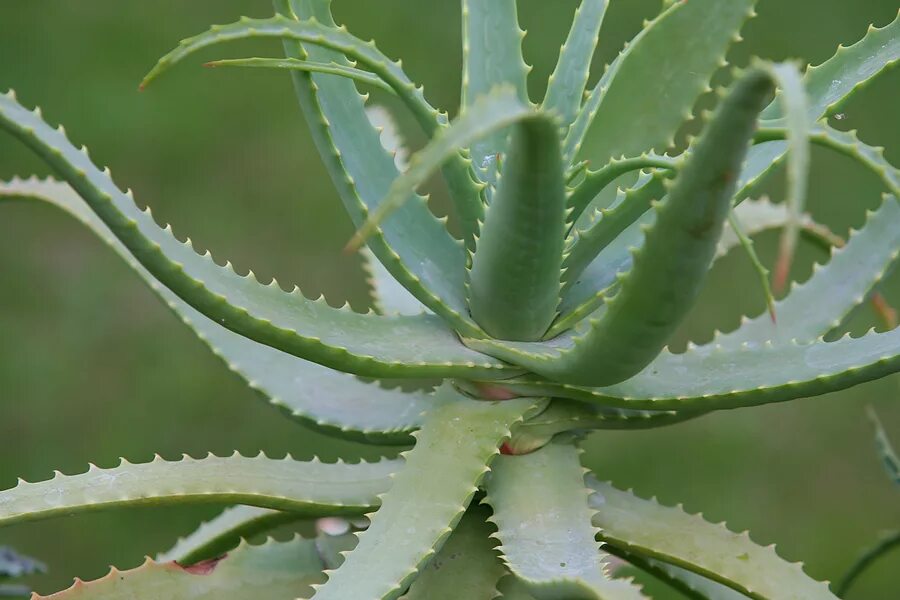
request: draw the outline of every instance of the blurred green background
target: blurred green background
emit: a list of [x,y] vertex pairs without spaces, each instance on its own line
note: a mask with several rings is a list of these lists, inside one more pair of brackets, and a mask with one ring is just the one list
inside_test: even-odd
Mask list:
[[[156,2],[7,0],[0,11],[0,88],[14,87],[26,105],[40,104],[51,123],[63,122],[75,142],[88,144],[97,163],[110,165],[120,185],[133,187],[140,202],[152,205],[156,217],[238,267],[300,285],[309,296],[324,292],[333,304],[349,299],[357,309],[365,306],[362,274],[357,259],[339,252],[352,230],[315,153],[284,73],[200,69],[195,59],[141,95],[137,81],[178,40],[216,23],[272,14],[268,0],[205,0]],[[55,468],[70,473],[83,471],[89,461],[111,467],[121,455],[133,461],[147,460],[154,454],[258,452],[329,458],[360,453],[359,447],[299,429],[262,402],[217,360],[109,250],[67,217],[48,207],[9,205],[0,210],[0,487],[49,477]],[[782,557],[805,561],[812,576],[835,579],[879,531],[900,525],[900,491],[892,488],[876,459],[864,405],[875,404],[892,436],[900,443],[900,389],[894,377],[843,393],[761,408],[724,412],[664,430],[597,434],[588,440],[586,461],[603,477],[669,504],[678,502],[736,530],[749,529],[758,543],[777,543]],[[111,564],[129,568],[164,548],[217,510],[206,508],[117,511],[14,527],[0,532],[0,541],[45,560],[52,570],[32,583],[43,593],[68,585],[73,577],[96,578]],[[401,57],[412,78],[424,84],[430,101],[456,113],[461,59],[459,2],[335,1],[337,18],[362,38],[375,37],[387,55]],[[885,24],[896,15],[897,0],[759,0],[758,14],[730,56],[740,65],[751,55],[819,62],[832,54],[838,42],[856,42],[870,23]],[[809,208],[843,235],[880,199],[878,181],[841,157],[815,150]],[[745,257],[734,252],[717,267],[677,342],[708,340],[714,328],[734,328],[741,313],[759,314],[764,305]],[[900,165],[900,78],[895,70],[861,93],[835,126],[859,129],[864,142],[889,145],[888,158]],[[577,1],[520,0],[520,19],[527,30],[526,59],[535,66],[530,82],[532,98],[540,98]],[[612,1],[593,76],[659,7],[659,0]],[[852,598],[896,598],[900,552],[867,574]],[[7,136],[0,136],[0,177],[48,171]],[[277,42],[223,47],[203,54],[207,58],[279,53]],[[794,275],[803,280],[824,254],[804,248]],[[863,331],[877,322],[865,307],[852,319],[851,330]],[[893,275],[882,286],[889,298],[900,305],[900,281]],[[771,264],[774,238],[764,236],[759,242],[763,258]],[[414,146],[423,141],[409,120],[401,121]],[[770,191],[780,199],[781,176],[776,176]]]

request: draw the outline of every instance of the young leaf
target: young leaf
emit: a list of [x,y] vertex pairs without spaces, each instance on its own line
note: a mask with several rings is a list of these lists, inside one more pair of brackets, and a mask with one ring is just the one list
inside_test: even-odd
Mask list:
[[618,156],[634,156],[652,149],[660,151],[672,145],[674,135],[691,113],[692,108],[720,65],[731,42],[739,38],[738,33],[742,25],[753,13],[754,0],[691,0],[677,3],[645,26],[610,66],[587,100],[565,143],[563,156],[569,161],[574,160],[588,131],[592,131],[591,141],[580,155],[601,166]]
[[318,461],[301,462],[290,459],[269,459],[262,455],[250,459],[236,453],[230,457],[209,456],[200,460],[187,456],[177,461],[167,461],[158,456],[151,463],[133,464],[122,459],[119,467],[104,469],[91,465],[86,473],[68,476],[57,472],[53,479],[35,483],[20,480],[17,486],[0,493],[0,526],[116,507],[197,503],[237,503],[289,511],[308,516],[358,515],[379,505],[378,497],[390,487],[391,474],[401,466],[399,461],[385,460],[375,463],[329,464]]
[[691,148],[664,202],[655,206],[655,223],[646,231],[644,245],[636,253],[632,269],[622,280],[617,294],[582,326],[546,342],[534,343],[466,340],[471,347],[510,361],[551,379],[586,385],[609,385],[623,381],[638,373],[657,356],[693,302],[708,271],[724,223],[730,209],[738,172],[745,156],[758,113],[774,86],[769,69],[756,69],[750,71],[734,84],[732,91],[724,98],[702,135]]
[[565,195],[558,137],[558,123],[541,115],[518,121],[513,128],[503,174],[488,209],[472,261],[468,284],[469,307],[473,318],[491,336],[502,339],[531,341],[541,339],[556,315],[559,297],[565,225]]
[[[465,114],[478,98],[489,93],[493,87],[505,84],[511,86],[517,99],[524,104],[529,104],[526,81],[529,70],[522,57],[522,43],[525,33],[519,28],[515,0],[462,0],[463,75],[462,82],[461,114]],[[506,132],[501,130],[494,132],[473,144],[471,155],[477,172],[482,180],[491,184],[495,183],[498,170],[496,162],[498,156],[506,152]]]
[[585,486],[585,471],[579,461],[579,450],[571,444],[552,443],[532,453],[518,456],[501,456],[494,462],[485,500],[494,510],[490,520],[498,527],[495,537],[501,541],[501,554],[510,571],[524,583],[532,595],[541,600],[576,600],[639,599],[643,597],[638,588],[627,581],[610,579],[605,572],[605,553],[600,550],[595,539],[598,532],[591,523],[591,511],[588,506],[589,491]]
[[573,23],[565,43],[561,48],[557,64],[548,81],[547,91],[541,107],[545,110],[554,112],[561,118],[561,132],[564,139],[579,110],[589,75],[589,71],[601,26],[608,4],[608,0],[583,0],[575,12]]
[[509,437],[511,429],[534,404],[528,400],[509,400],[501,402],[473,401],[457,394],[446,386],[438,391],[452,399],[430,413],[425,425],[415,434],[417,442],[413,450],[405,454],[405,464],[394,476],[390,491],[382,497],[382,508],[372,516],[372,525],[361,534],[359,544],[340,569],[329,574],[329,581],[315,593],[317,600],[393,600],[403,593],[417,572],[440,548],[464,512],[503,440]]
[[596,511],[592,522],[600,529],[600,539],[631,554],[662,560],[702,575],[756,599],[783,598],[785,590],[790,590],[791,598],[810,600],[835,599],[825,584],[813,580],[806,575],[799,564],[786,562],[777,555],[772,547],[763,547],[752,542],[747,534],[732,533],[724,525],[707,523],[702,517],[683,512],[680,507],[664,507],[653,501],[644,500],[589,477],[588,484],[595,492],[591,497],[591,505]]

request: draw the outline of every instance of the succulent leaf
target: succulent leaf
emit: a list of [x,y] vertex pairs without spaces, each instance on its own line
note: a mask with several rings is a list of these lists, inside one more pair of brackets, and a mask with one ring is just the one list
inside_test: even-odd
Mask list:
[[532,341],[542,337],[557,314],[565,229],[565,193],[558,135],[558,122],[541,114],[520,121],[513,126],[503,172],[486,214],[476,246],[468,279],[469,305],[472,316],[491,336],[503,339]]
[[683,568],[662,561],[625,552],[618,548],[608,547],[611,553],[619,556],[638,568],[665,582],[691,600],[745,600],[749,597],[731,588]]
[[[810,280],[793,287],[785,298],[775,304],[775,311],[780,316],[777,324],[763,316],[745,322],[733,332],[717,335],[712,343],[722,347],[736,349],[747,343],[757,345],[771,341],[784,343],[794,340],[802,343],[817,339],[840,325],[850,312],[862,302],[893,265],[900,254],[900,203],[888,195],[877,211],[868,214],[865,226],[851,235],[846,245],[833,250],[831,260],[823,266],[817,266]],[[808,310],[813,301],[817,310]]]
[[425,563],[439,550],[466,509],[503,440],[509,437],[511,428],[534,406],[532,401],[523,399],[494,402],[469,400],[445,386],[437,391],[454,399],[432,411],[422,428],[416,434],[416,447],[404,455],[405,464],[393,477],[390,491],[382,497],[381,508],[372,517],[371,526],[359,536],[360,542],[341,568],[329,575],[329,581],[316,592],[317,600],[393,600],[402,594]]
[[591,512],[587,500],[590,493],[585,486],[585,471],[579,461],[579,451],[574,445],[551,443],[530,454],[499,457],[493,464],[485,501],[495,511],[490,520],[497,526],[501,554],[510,571],[524,583],[532,595],[541,600],[611,600],[644,598],[638,588],[627,581],[610,579],[605,572],[604,553],[599,548],[595,538],[598,532],[591,523]]
[[838,597],[845,598],[848,592],[858,579],[870,566],[890,552],[900,547],[900,530],[889,532],[881,536],[881,539],[873,546],[865,551],[851,566],[843,577],[834,587],[834,592]]
[[[292,71],[295,86],[308,121],[316,132],[316,142],[353,222],[359,226],[377,206],[398,174],[391,155],[382,148],[378,134],[365,115],[364,101],[351,81],[326,75]],[[396,214],[390,228],[385,228],[369,245],[388,270],[420,301],[449,322],[458,330],[480,336],[480,331],[468,317],[463,290],[465,255],[462,245],[451,237],[442,223],[433,217],[422,197],[414,197]],[[430,135],[441,127],[439,113],[426,102],[422,93],[408,78],[397,63],[391,61],[374,47],[349,34],[345,29],[323,25],[314,19],[299,21],[279,15],[269,19],[243,19],[230,25],[218,26],[186,40],[160,60],[145,78],[142,85],[147,85],[177,63],[203,48],[228,41],[251,38],[274,37],[293,44],[294,54],[288,58],[304,58],[299,52],[305,52],[313,60],[343,64],[343,54],[356,60],[391,85]],[[448,179],[451,187],[465,179],[471,201],[480,203],[477,186],[468,174],[468,165],[460,165],[461,156],[447,162],[465,171],[460,177]],[[306,42],[305,50],[300,49],[296,42]]]
[[322,581],[324,565],[319,550],[319,540],[296,538],[286,542],[277,542],[271,539],[259,546],[243,543],[239,548],[225,556],[190,567],[183,567],[174,562],[156,562],[149,558],[140,567],[124,571],[113,568],[107,575],[95,581],[85,582],[79,579],[68,589],[48,596],[34,596],[35,600],[118,600],[124,598],[139,600],[157,600],[161,598],[176,598],[180,600],[243,600],[249,598],[310,598],[313,585]]
[[422,570],[402,600],[455,600],[461,598],[489,598],[491,593],[495,591],[498,581],[506,572],[495,550],[497,542],[491,537],[492,529],[487,522],[491,512],[484,506],[472,505],[468,509],[441,549]]
[[870,333],[858,338],[844,337],[834,342],[815,341],[802,344],[794,341],[755,343],[728,349],[712,344],[691,348],[683,354],[662,353],[638,375],[613,386],[593,388],[554,383],[536,378],[516,378],[504,380],[501,387],[510,394],[526,396],[569,398],[608,407],[650,410],[705,411],[752,406],[814,396],[844,389],[900,371],[900,328],[884,333]]
[[[772,322],[776,321],[775,299],[769,281],[769,270],[764,266],[756,253],[752,239],[745,233],[739,219],[736,215],[734,209],[729,213],[728,222],[729,229],[734,235],[750,260],[752,266],[758,277],[765,299],[768,312]],[[794,219],[788,210],[787,221]],[[716,251],[718,253],[721,246],[721,239]]]
[[377,76],[367,71],[333,63],[324,63],[298,59],[286,58],[272,58],[250,57],[241,59],[222,59],[209,62],[204,65],[211,68],[226,67],[257,68],[264,68],[280,70],[294,70],[315,73],[322,73],[345,77],[354,81],[375,87],[394,94],[394,89]]
[[[15,135],[62,175],[131,253],[157,280],[209,318],[242,335],[305,359],[374,377],[451,375],[454,370],[453,363],[465,355],[464,363],[477,370],[491,363],[484,356],[465,350],[437,317],[425,315],[392,318],[359,314],[346,309],[334,309],[323,300],[311,301],[296,289],[288,294],[275,281],[266,286],[258,282],[252,272],[245,276],[238,275],[229,263],[220,267],[209,253],[201,257],[189,242],[183,243],[174,236],[170,228],[159,228],[149,210],[138,210],[130,193],[124,193],[116,186],[108,172],[97,169],[84,151],[77,150],[60,130],[55,130],[41,120],[37,113],[26,110],[9,94],[0,96],[0,126]],[[391,335],[405,330],[411,343],[401,347],[387,342]],[[409,356],[391,356],[395,351],[404,349]],[[367,329],[371,336],[367,341],[362,337]]]
[[773,77],[769,69],[756,69],[749,72],[735,83],[732,91],[724,98],[703,134],[692,147],[664,202],[654,208],[655,222],[646,232],[643,247],[635,255],[634,265],[611,300],[582,326],[546,342],[534,343],[466,340],[471,347],[507,360],[554,380],[585,385],[608,385],[623,381],[639,372],[659,354],[672,332],[692,305],[707,272],[730,207],[738,173],[746,153],[758,113],[773,88]]
[[[156,281],[150,273],[140,265],[122,244],[68,185],[56,181],[30,179],[0,183],[0,201],[14,199],[47,202],[67,212],[84,224],[119,254],[151,287],[168,305],[229,367],[286,414],[304,424],[326,433],[376,443],[403,444],[412,442],[409,432],[420,426],[423,413],[438,402],[432,394],[385,389],[377,384],[364,382],[355,377],[296,357],[237,334],[204,316]],[[394,281],[385,272],[381,282]]]
[[133,464],[122,459],[118,467],[103,469],[91,465],[86,473],[74,475],[56,474],[52,479],[34,483],[20,481],[16,487],[0,492],[0,527],[21,522],[117,507],[195,503],[238,503],[267,508],[286,510],[309,516],[358,515],[378,505],[380,496],[391,486],[391,474],[401,466],[400,461],[384,460],[374,463],[323,463],[319,461],[302,462],[291,459],[270,459],[262,455],[251,458],[236,454],[230,457],[209,456],[200,460],[187,456],[177,461],[167,461],[158,456],[151,463]]
[[375,310],[380,314],[389,315],[415,315],[428,311],[421,303],[401,285],[394,278],[374,255],[368,247],[361,247],[360,253],[364,270],[367,276],[367,283],[369,284]]
[[[462,14],[463,64],[461,110],[462,115],[474,104],[479,97],[489,93],[494,86],[506,84],[510,85],[521,103],[528,105],[527,76],[530,70],[522,56],[522,43],[525,33],[518,25],[516,0],[462,0]],[[494,185],[498,172],[497,157],[505,153],[507,132],[497,131],[473,144],[471,151],[471,156],[477,172],[483,181]]]
[[[754,0],[692,0],[675,4],[645,26],[609,67],[589,97],[571,130],[564,146],[564,157],[570,161],[580,155],[597,165],[603,165],[616,156],[634,156],[652,149],[660,151],[671,146],[675,133],[688,118],[697,99],[707,87],[713,74],[722,64],[726,51],[744,23],[753,13]],[[579,154],[582,142],[589,129],[594,132],[591,137],[595,140]],[[676,43],[679,52],[672,52]]]
[[723,524],[715,525],[707,522],[701,516],[688,514],[679,507],[666,507],[617,489],[588,477],[588,484],[595,492],[591,497],[591,505],[596,511],[592,522],[600,529],[600,539],[631,554],[658,559],[695,572],[756,599],[783,598],[786,590],[790,590],[791,597],[799,599],[834,599],[826,584],[814,581],[805,574],[799,564],[787,562],[779,557],[772,546],[764,547],[753,543],[747,534],[732,533]]
[[575,13],[572,25],[565,43],[561,48],[557,64],[548,81],[548,86],[542,106],[544,110],[555,112],[561,118],[561,132],[564,139],[580,108],[589,75],[589,70],[597,43],[599,33],[608,4],[608,0],[582,0]]

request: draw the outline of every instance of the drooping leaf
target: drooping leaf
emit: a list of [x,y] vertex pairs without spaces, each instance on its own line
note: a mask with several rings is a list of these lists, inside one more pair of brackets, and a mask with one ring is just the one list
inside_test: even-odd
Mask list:
[[[294,71],[293,75],[309,120],[317,120],[316,142],[353,222],[359,226],[378,205],[397,173],[392,158],[381,146],[378,135],[366,117],[363,100],[350,80]],[[431,136],[443,126],[438,112],[426,102],[420,89],[409,80],[398,63],[391,61],[373,46],[349,34],[346,29],[325,25],[331,20],[326,1],[322,7],[327,21],[312,19],[300,21],[280,15],[267,19],[243,19],[230,25],[218,26],[186,40],[158,61],[141,85],[148,84],[179,62],[201,49],[223,42],[243,39],[272,37],[294,42],[295,58],[303,58],[298,42],[321,47],[304,49],[312,60],[342,64],[350,57],[369,69],[392,87]],[[415,197],[395,217],[390,230],[379,231],[369,245],[388,270],[424,304],[453,324],[456,329],[479,336],[479,331],[466,313],[461,269],[465,262],[464,249],[431,214],[423,198]],[[465,184],[464,196],[480,207],[479,190],[459,155],[448,164],[460,171],[448,179],[453,193]],[[318,90],[304,83],[314,79]]]
[[585,104],[566,141],[564,156],[572,161],[578,154],[587,133],[591,139],[580,154],[596,165],[604,165],[611,159],[621,156],[634,156],[653,149],[661,151],[672,145],[674,135],[687,118],[701,93],[706,90],[714,72],[718,69],[731,42],[737,38],[741,26],[753,13],[754,0],[692,0],[675,4],[645,26],[611,65]]
[[[529,70],[522,57],[522,40],[525,34],[519,27],[515,0],[462,0],[462,18],[463,64],[461,110],[463,114],[482,96],[498,85],[510,85],[519,101],[527,106],[528,98],[526,81]],[[471,155],[477,172],[483,181],[494,185],[497,174],[497,157],[506,152],[506,132],[499,130],[476,142],[471,149]]]
[[561,48],[557,64],[548,81],[547,91],[542,105],[543,109],[555,112],[560,118],[562,137],[565,137],[580,108],[600,30],[609,0],[582,0],[575,13],[572,25],[565,43]]
[[487,522],[491,512],[484,506],[470,506],[440,550],[421,571],[402,600],[456,600],[460,598],[490,598],[499,580],[506,572],[495,550],[497,542],[490,536],[493,530]]
[[[67,212],[84,224],[117,252],[154,290],[185,323],[191,327],[232,370],[269,399],[271,403],[293,418],[325,433],[360,439],[375,443],[402,444],[412,442],[409,433],[420,425],[423,413],[438,402],[430,393],[387,390],[375,383],[366,383],[355,377],[296,357],[237,334],[204,316],[158,282],[137,261],[68,185],[56,181],[31,179],[26,181],[16,180],[0,185],[0,201],[14,199],[47,202]],[[391,276],[385,275],[382,282]]]
[[417,442],[413,450],[405,454],[405,464],[394,476],[390,492],[383,496],[381,509],[372,516],[371,526],[359,536],[360,542],[341,568],[329,575],[329,580],[316,594],[317,600],[393,600],[403,593],[417,572],[440,548],[465,510],[503,440],[509,436],[511,427],[522,418],[533,405],[531,400],[511,400],[495,402],[469,400],[446,386],[437,391],[454,399],[431,411],[424,426],[415,434]]
[[294,70],[315,73],[329,74],[343,77],[393,93],[393,89],[380,78],[370,72],[343,65],[288,58],[271,58],[251,57],[240,59],[222,59],[208,62],[204,66],[215,68],[221,67],[260,68],[283,70]]
[[591,523],[591,511],[588,505],[589,492],[584,482],[585,470],[579,462],[579,450],[571,444],[551,443],[532,453],[518,456],[501,456],[494,462],[485,500],[494,509],[490,521],[499,528],[495,536],[501,543],[499,550],[510,571],[524,583],[532,595],[541,600],[611,600],[644,598],[638,588],[626,580],[613,580],[606,575],[604,560],[606,554],[600,550],[595,539],[598,532]]
[[621,281],[618,291],[603,308],[589,317],[583,325],[546,342],[501,342],[493,340],[463,340],[471,347],[512,362],[551,379],[587,385],[608,385],[623,381],[639,372],[657,356],[694,301],[714,255],[719,236],[730,209],[738,172],[745,156],[758,113],[774,87],[771,70],[761,68],[750,71],[734,84],[732,91],[725,97],[702,135],[691,148],[664,202],[655,206],[655,223],[646,231],[644,245],[636,253],[632,269]]
[[558,136],[557,121],[538,115],[519,122],[513,127],[503,173],[486,214],[474,255],[468,279],[468,294],[470,311],[473,317],[492,337],[514,340],[536,340],[542,337],[556,316],[559,297],[565,226],[565,194]]
[[891,531],[881,537],[881,538],[875,545],[868,549],[854,562],[841,579],[834,587],[834,592],[838,597],[845,598],[847,594],[862,574],[874,563],[900,546],[900,531]]
[[772,546],[764,547],[753,543],[747,534],[733,533],[721,524],[717,525],[706,522],[701,516],[686,513],[679,507],[664,507],[653,501],[644,500],[589,477],[588,484],[595,492],[591,497],[591,505],[596,511],[592,522],[600,529],[600,539],[631,554],[661,560],[689,570],[714,580],[753,598],[764,599],[783,598],[786,590],[790,590],[790,597],[798,599],[834,599],[826,584],[815,581],[807,576],[799,564],[786,562],[776,554]]
[[[369,376],[441,376],[455,370],[451,365],[465,355],[464,363],[477,370],[491,362],[456,343],[454,334],[440,323],[437,317],[425,315],[392,318],[354,313],[348,309],[333,309],[324,300],[310,301],[297,289],[286,293],[275,281],[266,286],[258,282],[252,272],[245,276],[238,275],[230,264],[219,266],[208,252],[204,257],[196,253],[190,242],[181,243],[168,228],[159,228],[148,210],[138,210],[130,193],[122,193],[107,171],[102,171],[93,164],[85,151],[79,151],[67,140],[62,130],[54,130],[41,119],[38,113],[26,110],[8,94],[0,96],[0,126],[15,135],[44,159],[72,186],[138,261],[160,282],[209,318],[242,335],[308,360]],[[387,343],[392,335],[402,335],[410,342],[402,346]],[[391,356],[397,351],[409,353],[405,356]]]
[[116,507],[165,505],[195,503],[236,503],[290,511],[308,516],[357,515],[378,506],[379,498],[391,485],[391,475],[403,463],[387,459],[376,463],[323,463],[319,461],[301,462],[290,459],[269,459],[262,455],[252,458],[236,454],[230,457],[184,458],[177,461],[167,461],[158,456],[150,463],[132,464],[123,459],[118,467],[103,469],[91,465],[86,473],[66,476],[57,472],[53,479],[32,483],[20,480],[16,487],[0,492],[0,526]]

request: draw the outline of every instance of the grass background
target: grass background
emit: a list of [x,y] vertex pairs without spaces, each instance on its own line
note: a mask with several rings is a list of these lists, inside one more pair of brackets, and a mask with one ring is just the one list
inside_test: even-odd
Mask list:
[[[144,1],[4,2],[0,14],[0,88],[14,87],[26,105],[40,104],[51,123],[64,122],[72,140],[83,144],[165,222],[239,267],[301,286],[305,293],[364,306],[364,286],[358,261],[339,252],[352,231],[313,148],[285,74],[200,69],[194,59],[145,93],[136,92],[140,76],[177,41],[214,23],[272,14],[267,0]],[[67,217],[47,207],[9,205],[0,212],[0,487],[47,478],[55,470],[82,472],[89,461],[111,467],[120,455],[136,461],[162,455],[244,452],[333,457],[360,453],[359,447],[297,428],[263,403],[218,361],[109,250]],[[900,444],[900,409],[896,377],[844,392],[770,407],[725,412],[659,431],[598,433],[587,442],[586,462],[602,476],[669,504],[678,502],[736,530],[749,529],[757,542],[778,544],[780,554],[792,560],[804,560],[813,577],[835,579],[879,531],[900,525],[900,493],[889,484],[876,459],[864,405],[875,404],[895,440]],[[131,568],[216,512],[215,508],[120,510],[13,527],[0,532],[0,540],[47,561],[51,572],[32,581],[44,593],[68,585],[73,577],[96,578],[111,564]],[[375,37],[386,54],[398,58],[435,104],[456,112],[461,65],[459,4],[335,0],[337,17],[360,37]],[[896,15],[896,0],[759,0],[759,12],[730,56],[740,65],[751,55],[819,62],[831,55],[837,44],[857,41],[870,23],[884,25]],[[862,224],[865,209],[876,205],[881,191],[874,178],[843,158],[815,149],[809,204],[816,217],[843,233]],[[734,328],[741,313],[760,313],[763,304],[745,257],[734,252],[715,269],[677,342],[708,339],[714,328]],[[535,66],[530,82],[532,98],[540,98],[576,4],[575,0],[519,0],[527,60]],[[900,164],[900,121],[896,109],[900,79],[895,71],[860,93],[837,126],[860,129],[863,141],[890,146],[887,157]],[[658,8],[658,0],[613,1],[603,31],[593,76]],[[898,587],[899,553],[869,572],[852,596],[889,599]],[[0,178],[47,170],[7,136],[0,136]],[[204,54],[205,58],[279,53],[275,42],[222,47]],[[822,254],[804,248],[794,276],[804,280]],[[857,333],[876,323],[868,309],[858,310],[849,327]],[[882,290],[900,304],[899,278],[888,277]],[[773,237],[759,240],[764,261],[773,260]],[[421,136],[406,118],[402,123],[415,147]],[[771,191],[779,199],[782,176],[776,176]]]

